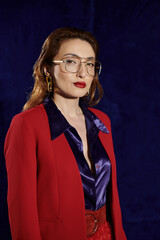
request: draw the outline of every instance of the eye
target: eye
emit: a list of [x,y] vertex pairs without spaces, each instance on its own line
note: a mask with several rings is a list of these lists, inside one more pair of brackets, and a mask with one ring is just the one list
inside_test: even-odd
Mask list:
[[70,65],[68,64],[75,64],[76,66],[77,62],[72,59],[67,59],[65,60],[66,64]]
[[95,67],[95,63],[91,62],[87,62],[87,66],[91,67]]

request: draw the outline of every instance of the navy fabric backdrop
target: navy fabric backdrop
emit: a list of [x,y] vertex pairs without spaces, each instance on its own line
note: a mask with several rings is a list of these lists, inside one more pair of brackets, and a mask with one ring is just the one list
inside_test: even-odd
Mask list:
[[0,171],[0,240],[11,240],[8,218],[6,197],[7,193],[7,181],[5,165],[3,154],[3,145],[5,136],[11,120],[14,115],[21,111],[22,107],[25,102],[27,93],[31,91],[33,85],[32,68],[40,52],[41,47],[46,37],[55,29],[59,27],[72,26],[88,30],[94,34],[100,43],[100,50],[99,59],[103,65],[103,69],[100,80],[105,92],[103,99],[97,107],[107,113],[111,119],[116,159],[117,163],[118,185],[125,232],[129,240],[160,240],[160,208],[159,204],[160,200],[159,176],[160,168],[159,160],[160,150],[159,138],[160,104],[160,85],[159,81],[160,77],[160,0],[154,0],[76,0],[63,0],[51,1],[47,0],[27,1],[15,1],[10,2],[4,1],[0,7],[0,32],[1,36],[0,53]]

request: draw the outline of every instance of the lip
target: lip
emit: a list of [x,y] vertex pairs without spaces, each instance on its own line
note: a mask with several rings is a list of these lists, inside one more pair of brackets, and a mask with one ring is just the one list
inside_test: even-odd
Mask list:
[[86,83],[84,82],[77,82],[73,83],[76,87],[83,88],[87,87],[86,86]]

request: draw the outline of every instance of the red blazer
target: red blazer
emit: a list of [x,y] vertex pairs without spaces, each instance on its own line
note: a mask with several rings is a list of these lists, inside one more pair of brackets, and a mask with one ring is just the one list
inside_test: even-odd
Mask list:
[[[74,155],[63,133],[53,141],[51,139],[48,118],[43,103],[33,108],[17,115],[13,119],[6,137],[5,146],[5,154],[8,179],[8,207],[12,238],[14,240],[86,240],[85,206],[82,182],[77,164]],[[116,165],[112,141],[110,120],[103,112],[93,109],[89,109],[96,114],[109,130],[109,134],[99,131],[99,137],[110,159],[112,167],[111,176],[111,184],[112,186],[110,200],[111,212],[115,238],[117,240],[125,240],[126,238],[122,225],[121,213],[117,188]]]

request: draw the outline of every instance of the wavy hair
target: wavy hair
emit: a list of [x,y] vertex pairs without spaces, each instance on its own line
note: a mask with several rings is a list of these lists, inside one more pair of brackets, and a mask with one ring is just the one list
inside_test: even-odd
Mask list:
[[[23,107],[23,111],[34,107],[37,105],[41,104],[49,93],[48,93],[46,80],[44,72],[44,68],[46,65],[50,66],[52,65],[52,61],[57,54],[63,42],[70,39],[79,39],[87,41],[92,47],[94,51],[96,58],[97,58],[99,49],[97,40],[95,38],[90,32],[75,28],[69,27],[65,28],[61,28],[57,29],[51,33],[45,41],[42,47],[40,55],[34,65],[33,70],[34,86],[32,92],[31,92],[27,101]],[[93,80],[91,85],[89,95],[85,96],[80,99],[82,99],[86,102],[88,106],[93,106],[99,102],[103,95],[103,90],[100,84],[98,78],[98,77],[97,73]],[[51,94],[50,92],[50,96],[53,97],[54,89],[53,90]]]

